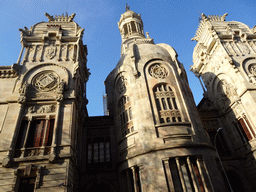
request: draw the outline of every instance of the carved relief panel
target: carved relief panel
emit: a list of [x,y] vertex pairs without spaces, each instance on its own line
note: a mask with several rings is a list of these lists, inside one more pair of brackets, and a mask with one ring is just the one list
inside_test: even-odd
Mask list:
[[71,44],[65,44],[55,45],[55,43],[54,41],[46,44],[31,45],[27,46],[26,51],[24,58],[24,62],[32,62],[51,61],[59,62],[62,61],[75,61],[76,55],[76,47],[78,46]]

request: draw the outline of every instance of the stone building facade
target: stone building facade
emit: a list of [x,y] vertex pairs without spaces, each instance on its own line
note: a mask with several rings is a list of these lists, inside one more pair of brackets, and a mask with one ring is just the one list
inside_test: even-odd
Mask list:
[[[198,31],[194,38],[198,43],[194,50],[192,71],[205,82],[207,90],[197,110],[188,82],[183,64],[179,62],[176,51],[167,44],[156,44],[147,32],[145,37],[141,16],[126,7],[126,12],[122,14],[118,26],[122,37],[121,58],[113,70],[105,80],[107,105],[108,109],[107,116],[89,117],[86,108],[86,83],[90,74],[87,68],[87,47],[82,43],[83,29],[73,21],[75,14],[55,17],[45,14],[50,21],[37,23],[29,29],[20,29],[22,49],[17,62],[11,66],[0,66],[0,77],[0,191],[88,191],[134,192],[177,191],[230,191],[221,163],[223,161],[232,185],[239,185],[243,191],[254,191],[254,151],[255,123],[253,117],[255,113],[254,104],[255,69],[255,37],[254,30],[241,23],[225,21],[225,15],[221,17],[203,15]],[[216,153],[215,144],[221,157]],[[224,130],[219,130],[220,125]]]
[[1,177],[0,184],[0,191],[73,191],[79,187],[76,181],[78,173],[77,164],[78,160],[77,151],[79,138],[83,117],[87,115],[85,93],[86,84],[89,74],[86,64],[87,60],[87,51],[86,46],[82,44],[83,29],[73,21],[74,15],[53,17],[46,14],[50,22],[41,22],[36,24],[30,28],[20,29],[22,48],[17,63],[7,67],[1,67],[0,108],[0,116],[1,120],[0,131],[0,154],[1,164],[0,173]]
[[213,140],[215,134],[219,127],[223,127],[219,132],[219,138],[217,147],[231,183],[237,191],[256,191],[255,178],[256,174],[255,159],[255,152],[256,98],[256,92],[255,81],[256,75],[255,71],[256,67],[256,48],[255,44],[256,40],[256,31],[255,27],[251,29],[245,24],[235,21],[225,21],[227,14],[220,16],[207,16],[202,13],[201,21],[195,36],[192,40],[196,40],[197,44],[194,50],[193,57],[194,64],[191,68],[195,75],[203,81],[207,91],[205,91],[204,96],[198,107],[205,129]]

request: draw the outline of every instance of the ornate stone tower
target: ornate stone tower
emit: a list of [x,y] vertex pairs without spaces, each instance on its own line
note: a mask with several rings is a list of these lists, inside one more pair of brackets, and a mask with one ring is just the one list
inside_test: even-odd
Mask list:
[[115,69],[110,73],[105,82],[107,95],[109,115],[114,117],[116,138],[118,145],[118,152],[117,157],[119,161],[120,191],[127,191],[219,191],[227,191],[223,180],[218,168],[216,160],[217,156],[202,126],[188,83],[186,74],[183,65],[177,60],[177,54],[173,48],[166,44],[155,44],[147,32],[147,37],[144,36],[143,27],[143,23],[140,15],[132,11],[127,7],[126,12],[122,14],[118,24],[122,39],[121,57]]
[[204,94],[204,98],[198,106],[205,128],[212,139],[218,128],[222,126],[223,130],[219,132],[220,139],[216,144],[228,174],[230,180],[233,187],[239,191],[256,191],[255,181],[256,177],[255,156],[255,131],[256,121],[255,117],[256,113],[256,56],[256,28],[250,28],[246,25],[240,22],[234,21],[225,21],[226,13],[222,16],[207,16],[202,14],[201,20],[196,35],[192,40],[196,40],[197,44],[194,50],[193,57],[194,64],[191,68],[195,75],[202,79],[207,89]]
[[39,191],[75,191],[76,185],[77,147],[77,135],[81,128],[81,117],[87,114],[85,106],[85,87],[89,74],[86,66],[87,58],[87,51],[86,46],[82,44],[83,29],[76,24],[73,20],[75,14],[63,16],[51,16],[46,14],[50,22],[41,22],[36,24],[29,29],[20,29],[22,48],[18,61],[10,67],[0,67],[0,78],[0,114],[1,118],[0,133],[0,157],[1,161],[0,176],[6,180],[0,180],[0,191],[34,191],[35,189]]

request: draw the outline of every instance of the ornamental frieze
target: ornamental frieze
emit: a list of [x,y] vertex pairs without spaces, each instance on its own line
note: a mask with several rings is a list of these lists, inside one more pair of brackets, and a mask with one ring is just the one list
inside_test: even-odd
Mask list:
[[29,114],[37,114],[48,113],[52,113],[56,111],[56,105],[52,104],[48,105],[39,105],[27,106],[26,109],[26,113]]
[[170,97],[175,97],[174,93],[170,91],[165,91],[167,92],[155,92],[156,99],[157,98]]
[[180,117],[180,113],[179,110],[163,110],[165,111],[160,111],[160,116],[163,117]]

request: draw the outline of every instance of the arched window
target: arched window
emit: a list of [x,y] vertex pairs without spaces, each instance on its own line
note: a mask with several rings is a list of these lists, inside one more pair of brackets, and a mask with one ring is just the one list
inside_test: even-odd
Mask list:
[[132,120],[132,111],[130,102],[130,98],[127,96],[122,96],[119,101],[118,104],[119,120],[119,124],[121,128],[121,132],[122,136],[123,137],[128,134],[134,131]]
[[169,85],[165,84],[159,84],[153,89],[155,97],[155,100],[158,112],[159,113],[160,123],[179,122],[183,121],[182,120],[176,101],[176,99],[174,93]]

